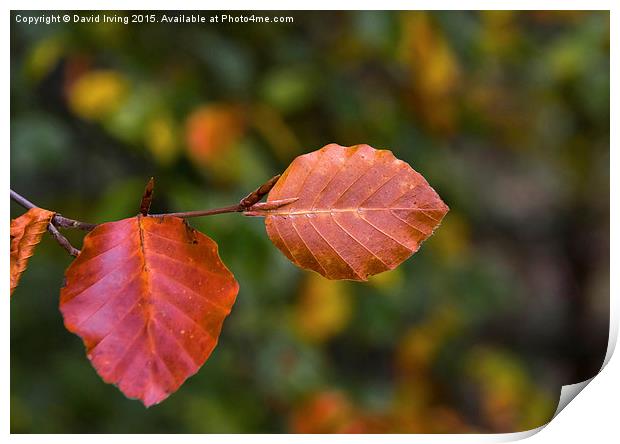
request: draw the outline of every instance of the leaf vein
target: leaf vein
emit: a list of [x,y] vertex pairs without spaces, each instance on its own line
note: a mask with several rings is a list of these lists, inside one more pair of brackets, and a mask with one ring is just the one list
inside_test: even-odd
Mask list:
[[333,215],[334,214],[331,214],[331,218],[339,228],[357,243],[372,255],[387,267],[389,268],[389,265],[383,261],[383,259],[376,254],[367,247],[355,237],[338,222]]
[[[78,329],[80,328],[89,320],[102,309],[106,306],[112,301],[117,299],[122,292],[138,277],[139,277],[140,273],[136,273],[119,288],[112,296],[107,299],[95,310],[78,324],[75,328]],[[135,303],[129,310],[130,311],[135,307]]]
[[363,216],[363,214],[360,214],[361,218],[366,222],[372,227],[383,234],[385,236],[393,240],[405,248],[410,251],[414,251],[406,245],[401,241],[395,238],[379,228]]
[[374,164],[374,163],[371,162],[368,167],[368,168],[364,170],[361,174],[359,174],[357,178],[347,187],[345,189],[337,198],[333,203],[332,206],[336,205],[340,200],[353,186],[355,184],[363,177],[373,168]]
[[[159,326],[160,330],[165,332],[168,336],[172,338],[184,352],[187,357],[189,357],[191,362],[197,367],[201,366],[200,365],[189,352],[186,348],[185,345],[180,342],[178,337],[172,333],[172,331],[167,329],[162,325],[154,319],[153,324]],[[165,363],[161,357],[159,351],[157,354],[167,367],[169,366]],[[171,372],[172,377],[174,377]],[[208,336],[211,337],[211,335]]]
[[230,309],[219,304],[218,304],[207,297],[197,292],[190,287],[186,284],[175,277],[163,272],[162,270],[158,270],[159,274],[163,276],[180,285],[207,302],[211,305],[218,308],[227,313],[231,310]]
[[390,210],[390,213],[395,217],[403,222],[409,226],[423,235],[427,237],[428,233],[426,233],[421,230],[417,227],[412,224],[403,218],[398,215],[398,214],[393,211],[395,210]]
[[311,205],[310,204],[310,208],[315,208],[315,204],[316,202],[324,191],[334,179],[336,177],[341,173],[345,166],[349,161],[352,156],[353,158],[353,153],[352,155],[345,159],[334,175],[330,178],[330,180],[326,182],[322,189],[317,193]]
[[326,243],[336,254],[345,264],[359,279],[364,280],[364,279],[352,266],[331,244],[320,232],[312,222],[310,218],[308,216],[308,221],[315,231]]
[[297,264],[299,263],[293,254],[292,251],[285,241],[283,236],[281,234],[277,225],[277,219],[274,219],[272,224],[278,236],[281,240],[283,245],[289,253],[290,257],[291,257],[293,262]]
[[208,269],[199,266],[191,265],[187,262],[183,262],[175,257],[152,250],[154,249],[149,249],[147,255],[153,255],[164,258],[179,264],[183,267],[187,268],[200,274],[209,274],[217,277],[221,277],[221,275]]
[[[128,256],[126,260],[121,263],[121,264],[106,272],[105,274],[98,278],[92,283],[78,292],[73,294],[74,295],[68,300],[72,300],[76,297],[82,294],[108,277],[114,273],[118,272],[122,268],[129,262],[129,259],[133,259],[136,255],[135,253]],[[69,301],[64,301],[67,302]]]
[[201,325],[193,318],[188,314],[180,307],[176,304],[164,297],[156,299],[159,301],[163,301],[168,305],[172,307],[178,312],[180,313],[193,324],[199,328],[202,333],[210,338],[213,338],[213,335],[206,330],[205,330],[203,326]]
[[319,266],[325,273],[328,277],[329,274],[327,270],[319,259],[310,248],[304,238],[299,231],[295,225],[293,220],[291,220],[291,224],[293,228],[297,234],[300,238],[305,247],[317,263]]
[[133,233],[130,233],[125,236],[119,241],[111,247],[105,250],[100,252],[95,255],[84,260],[80,263],[80,266],[84,266],[84,265],[89,263],[90,261],[103,255],[115,249],[120,245],[124,243],[131,235]]
[[389,178],[389,179],[384,182],[375,190],[360,203],[359,206],[360,207],[365,203],[379,191],[386,185],[390,182],[400,174],[402,170],[398,169],[395,174],[390,177]]

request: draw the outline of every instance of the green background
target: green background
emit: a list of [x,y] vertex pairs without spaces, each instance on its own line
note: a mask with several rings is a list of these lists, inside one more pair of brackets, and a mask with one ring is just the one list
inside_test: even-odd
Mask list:
[[[254,432],[512,432],[536,427],[548,421],[556,408],[560,387],[593,376],[600,368],[607,345],[609,298],[609,14],[604,12],[505,12],[259,12],[260,16],[293,16],[294,24],[72,24],[29,25],[15,22],[16,14],[35,16],[40,12],[11,13],[11,187],[43,207],[89,222],[111,221],[136,214],[143,188],[150,175],[157,179],[153,212],[192,210],[232,204],[273,175],[283,171],[295,157],[333,142],[346,146],[362,143],[389,149],[424,175],[451,208],[441,227],[418,253],[395,270],[372,279],[369,283],[331,282],[294,267],[269,241],[261,219],[232,214],[190,220],[192,225],[218,241],[222,258],[242,286],[214,353],[201,370],[163,403],[148,409],[100,380],[86,358],[81,340],[64,329],[57,302],[64,271],[72,259],[47,236],[40,244],[11,301],[11,429],[13,433]],[[75,245],[80,246],[82,233],[66,232]],[[12,203],[12,218],[24,211]]]

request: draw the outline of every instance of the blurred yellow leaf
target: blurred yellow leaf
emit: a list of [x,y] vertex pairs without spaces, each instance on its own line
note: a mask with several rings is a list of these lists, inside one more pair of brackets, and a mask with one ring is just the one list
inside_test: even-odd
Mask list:
[[121,73],[110,70],[94,70],[86,73],[75,80],[68,88],[68,98],[69,106],[74,113],[83,118],[91,120],[100,120],[118,109],[127,96],[128,88],[128,82]]
[[262,104],[258,104],[253,107],[251,114],[252,122],[254,127],[265,139],[269,143],[278,159],[283,162],[289,162],[297,155],[301,152],[301,145],[292,128],[286,122],[281,113],[271,106]]
[[479,40],[483,50],[494,55],[505,55],[513,48],[519,36],[519,30],[515,23],[516,12],[512,11],[498,11],[481,11],[482,25],[482,34]]
[[[524,430],[531,426],[535,427],[541,425],[550,418],[555,409],[550,397],[543,391],[537,387],[521,361],[517,357],[504,350],[481,346],[472,350],[467,360],[466,369],[466,374],[479,389],[480,399],[483,415],[491,427],[498,432],[503,432]],[[528,408],[534,398],[538,404],[532,408]]]
[[455,117],[456,111],[455,94],[460,81],[460,70],[455,56],[447,41],[427,12],[413,12],[408,14],[403,14],[403,35],[401,43],[402,59],[409,67],[411,71],[411,85],[414,97],[414,107],[415,111],[433,131],[445,131],[450,132],[455,130]]
[[352,314],[352,302],[347,283],[343,281],[328,280],[314,273],[308,275],[301,290],[294,314],[295,326],[299,335],[306,340],[314,342],[322,342],[341,332],[347,326]]
[[422,322],[411,327],[401,340],[396,353],[397,366],[403,375],[409,378],[412,374],[420,374],[426,372],[434,360],[439,349],[445,340],[455,332],[460,323],[460,319],[457,312],[450,306],[439,306],[439,308]]
[[555,399],[548,393],[539,390],[531,392],[528,401],[523,407],[519,430],[528,430],[539,427],[551,420],[559,402],[559,398]]
[[410,330],[401,342],[398,355],[399,367],[415,371],[419,371],[427,368],[432,361],[435,355],[439,341],[439,338],[436,332],[424,325]]
[[189,155],[198,165],[206,166],[240,139],[244,131],[244,121],[241,108],[233,105],[224,104],[203,105],[192,112],[186,121],[186,142]]
[[54,38],[48,38],[42,40],[35,45],[27,58],[25,65],[26,72],[33,80],[38,81],[52,70],[58,62],[64,51],[64,44],[60,39]]
[[584,60],[587,56],[586,51],[588,51],[587,47],[576,45],[571,39],[564,39],[556,42],[550,49],[547,57],[550,70],[552,75],[559,81],[568,81],[586,75],[588,66],[584,64]]
[[[119,48],[131,34],[130,28],[127,23],[117,22],[102,22],[98,23],[93,23],[84,30],[91,34],[92,34],[95,39],[106,43],[106,48],[108,51],[112,48]],[[123,15],[125,19],[129,20],[129,11],[118,11],[114,14],[118,16]]]
[[145,144],[158,162],[165,165],[169,164],[177,157],[179,145],[177,139],[177,129],[172,118],[166,115],[158,115],[152,119],[148,124],[145,131]]

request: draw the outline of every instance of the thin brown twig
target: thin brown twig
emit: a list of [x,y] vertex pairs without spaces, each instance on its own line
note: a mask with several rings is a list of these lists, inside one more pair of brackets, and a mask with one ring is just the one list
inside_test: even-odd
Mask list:
[[[60,233],[55,225],[57,215],[55,215],[47,226],[47,230],[62,247],[72,256],[77,256],[81,251],[72,246],[69,240]],[[35,208],[36,206],[27,199],[11,189],[10,191],[11,199],[27,209]],[[74,224],[76,228],[85,223],[69,219],[61,218],[69,224]]]
[[76,257],[80,252],[77,248],[73,247],[69,240],[60,233],[53,223],[49,223],[47,229],[48,231],[61,246],[72,256]]
[[11,199],[23,207],[27,209],[35,208],[36,206],[31,202],[27,199],[11,189],[10,192]]
[[[57,213],[52,220],[55,226],[65,228],[74,228],[83,230],[90,231],[96,227],[96,224],[92,224],[72,219],[67,218]],[[11,189],[10,192],[11,199],[23,207],[27,209],[33,208],[37,206],[24,197],[18,193]]]
[[237,212],[241,212],[245,211],[243,207],[239,204],[235,205],[207,210],[200,210],[184,212],[163,213],[159,214],[149,214],[149,216],[154,217],[171,217],[188,218],[206,216],[220,214]]
[[85,231],[91,231],[98,225],[67,218],[59,214],[56,214],[53,219],[54,224],[59,227],[66,228],[72,228],[79,229]]
[[[242,212],[247,216],[265,216],[267,211],[295,202],[296,198],[279,200],[263,203],[259,201],[274,187],[280,176],[276,175],[242,199],[238,204],[219,208],[203,210],[157,214],[147,214],[151,217],[170,217],[189,218],[236,212]],[[93,230],[97,225],[72,219],[56,214],[48,226],[48,230],[58,243],[73,256],[77,256],[81,252],[70,244],[68,239],[59,232],[58,227],[81,229],[87,231]],[[152,177],[145,190],[140,209],[141,213],[146,216],[151,202],[154,181]],[[27,209],[35,208],[37,206],[11,188],[10,193],[12,200]]]
[[157,217],[161,217],[170,216],[182,218],[187,218],[207,216],[219,214],[238,212],[246,212],[252,208],[257,203],[274,187],[281,175],[276,175],[242,199],[238,204],[219,208],[212,209],[181,212],[157,214],[151,214],[148,216]]

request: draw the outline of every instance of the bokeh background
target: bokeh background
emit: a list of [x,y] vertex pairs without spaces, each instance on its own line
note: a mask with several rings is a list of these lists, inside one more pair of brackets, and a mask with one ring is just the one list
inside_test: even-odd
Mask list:
[[[231,214],[190,220],[192,225],[218,241],[222,257],[242,285],[215,352],[202,369],[165,402],[148,410],[99,379],[85,356],[81,340],[64,329],[58,306],[59,289],[71,258],[48,237],[41,243],[11,302],[11,432],[179,432],[509,432],[534,428],[548,421],[556,409],[560,387],[596,375],[607,347],[609,294],[609,14],[605,12],[260,12],[261,16],[294,16],[294,24],[71,24],[27,25],[15,22],[15,11],[11,21],[11,186],[41,206],[87,222],[106,222],[135,215],[148,177],[157,177],[153,212],[201,209],[231,204],[287,166],[297,156],[334,142],[344,145],[363,143],[390,149],[424,175],[452,209],[434,236],[407,263],[366,283],[333,282],[296,268],[268,241],[262,220]],[[79,247],[82,233],[66,233]],[[12,203],[12,218],[24,211]]]

